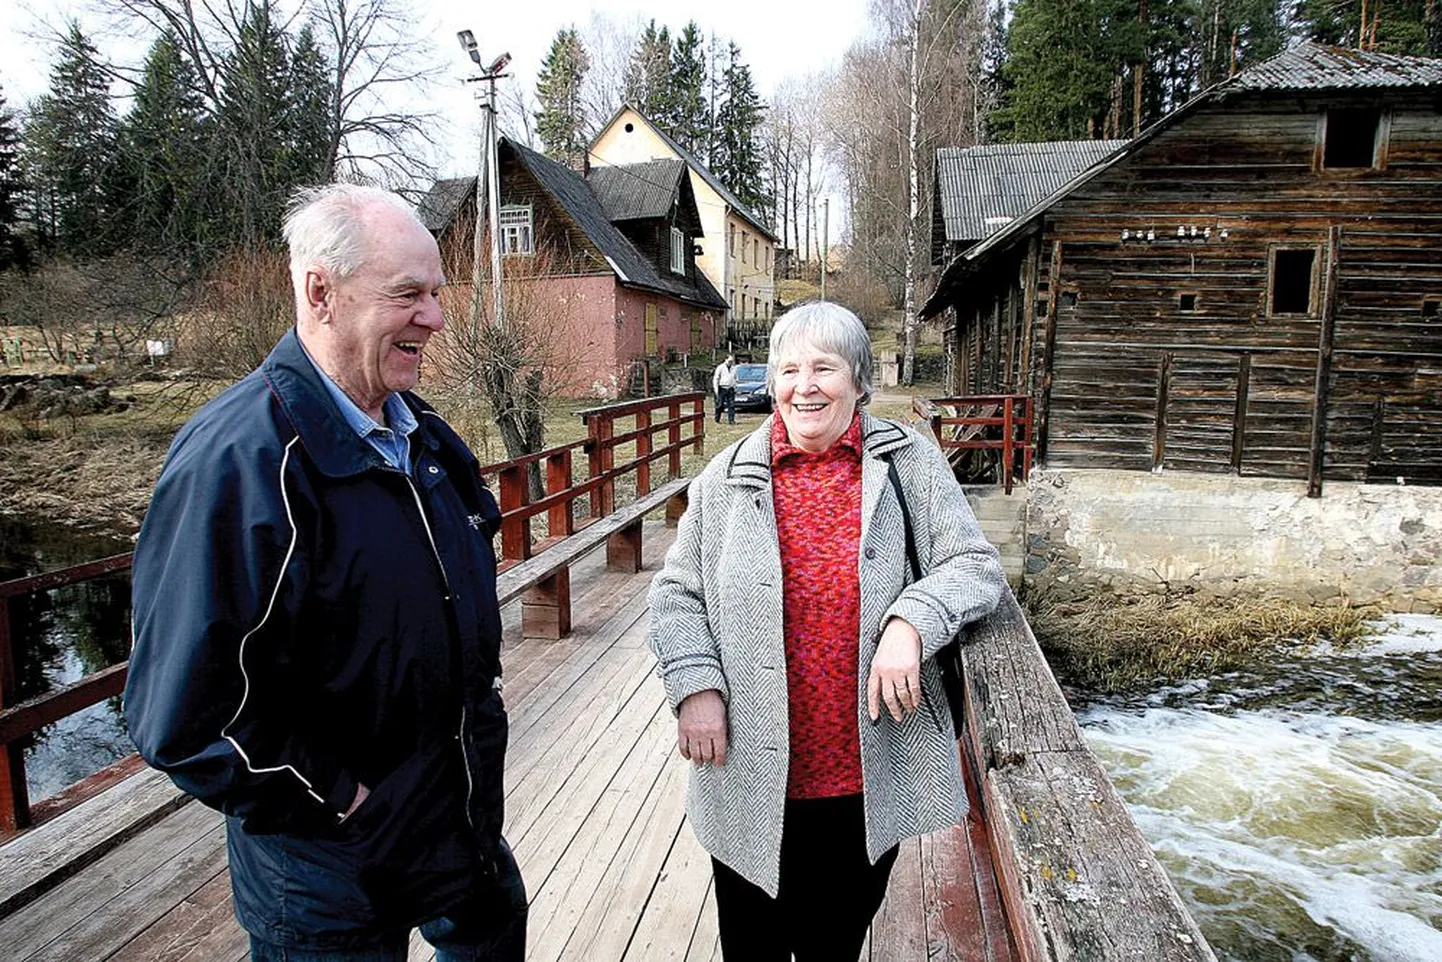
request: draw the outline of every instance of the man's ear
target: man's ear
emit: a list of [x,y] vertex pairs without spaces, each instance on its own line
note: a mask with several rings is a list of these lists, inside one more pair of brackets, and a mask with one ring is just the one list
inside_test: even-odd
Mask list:
[[307,269],[304,279],[304,292],[305,302],[311,316],[323,323],[327,323],[331,320],[330,300],[334,293],[334,289],[326,272],[318,268]]

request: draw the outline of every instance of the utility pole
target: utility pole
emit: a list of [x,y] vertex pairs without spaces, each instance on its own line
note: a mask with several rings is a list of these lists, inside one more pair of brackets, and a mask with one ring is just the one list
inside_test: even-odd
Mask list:
[[821,221],[821,261],[820,284],[820,297],[824,302],[826,295],[829,237],[828,223],[829,217],[829,197],[823,199],[823,205]]
[[480,75],[466,78],[466,82],[486,82],[485,92],[479,96],[483,103],[481,169],[477,187],[477,210],[473,254],[471,333],[473,345],[477,343],[478,299],[481,287],[481,251],[483,214],[490,237],[490,258],[493,301],[492,324],[499,327],[504,324],[502,291],[501,242],[499,231],[499,176],[498,169],[496,80],[508,75],[502,72],[511,60],[509,53],[504,53],[487,65],[483,64],[474,35],[469,29],[457,33],[460,44],[480,70]]

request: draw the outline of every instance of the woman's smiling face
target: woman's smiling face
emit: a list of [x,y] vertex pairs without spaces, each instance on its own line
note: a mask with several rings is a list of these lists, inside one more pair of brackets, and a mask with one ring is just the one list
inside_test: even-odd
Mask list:
[[859,399],[851,368],[841,356],[822,349],[804,338],[780,356],[775,366],[774,384],[777,410],[785,425],[792,444],[808,452],[819,453],[828,449],[850,427]]

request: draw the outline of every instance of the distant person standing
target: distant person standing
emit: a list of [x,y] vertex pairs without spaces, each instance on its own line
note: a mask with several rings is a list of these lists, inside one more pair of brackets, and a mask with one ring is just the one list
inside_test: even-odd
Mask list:
[[737,378],[735,357],[729,354],[713,373],[713,394],[716,400],[715,413],[715,422],[720,424],[723,407],[727,413],[728,423],[735,424],[735,401]]

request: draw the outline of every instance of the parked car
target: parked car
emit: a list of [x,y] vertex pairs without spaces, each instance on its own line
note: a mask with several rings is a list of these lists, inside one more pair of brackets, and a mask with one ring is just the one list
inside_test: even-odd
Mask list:
[[737,411],[754,410],[769,412],[772,408],[772,401],[766,390],[766,364],[744,363],[738,365],[736,371],[737,379],[735,405]]

